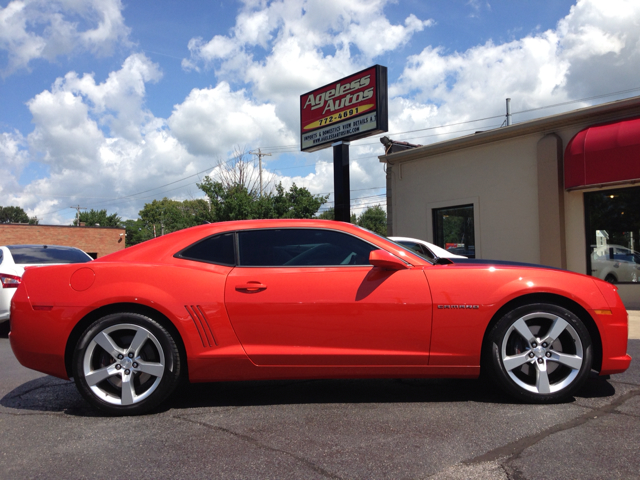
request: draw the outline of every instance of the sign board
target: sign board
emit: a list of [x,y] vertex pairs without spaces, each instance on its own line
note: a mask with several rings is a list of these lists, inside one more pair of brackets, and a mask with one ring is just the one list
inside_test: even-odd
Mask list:
[[386,67],[376,65],[300,96],[301,134],[301,150],[310,152],[326,148],[339,141],[350,141],[388,131],[388,110],[387,71]]

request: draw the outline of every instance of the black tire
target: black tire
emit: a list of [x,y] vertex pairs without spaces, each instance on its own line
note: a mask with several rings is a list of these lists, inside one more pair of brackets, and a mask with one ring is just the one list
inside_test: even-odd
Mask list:
[[613,274],[609,274],[605,277],[605,281],[612,284],[616,284],[617,283],[617,279]]
[[157,407],[174,391],[180,380],[182,364],[179,351],[171,334],[164,327],[154,320],[141,314],[131,313],[118,313],[106,316],[93,323],[81,336],[74,353],[72,371],[77,388],[85,399],[96,408],[111,415],[137,415],[146,413]]
[[540,303],[519,307],[504,315],[493,327],[488,335],[487,356],[492,377],[508,394],[528,403],[552,403],[561,401],[573,395],[584,383],[588,377],[592,363],[592,342],[588,331],[580,319],[570,311],[556,305]]

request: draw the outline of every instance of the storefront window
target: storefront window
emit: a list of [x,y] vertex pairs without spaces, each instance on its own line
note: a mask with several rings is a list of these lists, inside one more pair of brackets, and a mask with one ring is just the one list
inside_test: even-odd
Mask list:
[[640,215],[640,187],[584,193],[585,205],[586,229],[588,246],[587,259],[588,273],[611,283],[638,283],[640,279]]
[[433,209],[434,243],[439,246],[453,253],[466,256],[470,258],[475,258],[475,249],[474,216],[473,205],[464,205],[437,209]]

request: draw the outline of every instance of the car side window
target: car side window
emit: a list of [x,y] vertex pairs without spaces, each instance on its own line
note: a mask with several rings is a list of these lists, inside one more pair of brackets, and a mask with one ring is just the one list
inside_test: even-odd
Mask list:
[[369,253],[377,247],[350,235],[336,231],[316,229],[263,229],[238,232],[240,266],[315,266],[362,265],[369,265]]
[[208,237],[188,247],[174,256],[180,258],[197,261],[231,266],[235,265],[235,259],[234,236],[232,232]]

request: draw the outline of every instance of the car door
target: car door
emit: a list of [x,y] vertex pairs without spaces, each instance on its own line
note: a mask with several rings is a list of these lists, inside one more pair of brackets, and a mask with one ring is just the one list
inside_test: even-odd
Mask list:
[[428,363],[431,323],[431,296],[426,278],[421,268],[390,271],[368,265],[368,254],[377,247],[347,233],[323,229],[264,229],[238,232],[239,265],[228,274],[225,290],[225,302],[232,325],[248,356],[256,365],[424,365]]

